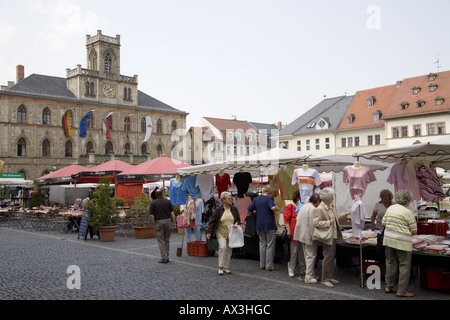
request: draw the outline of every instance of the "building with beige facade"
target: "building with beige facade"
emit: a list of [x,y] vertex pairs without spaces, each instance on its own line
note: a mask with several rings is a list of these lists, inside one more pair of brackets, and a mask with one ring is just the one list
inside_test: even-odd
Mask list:
[[[139,90],[138,75],[126,76],[120,74],[120,36],[111,37],[104,35],[100,29],[95,36],[86,35],[86,46],[87,68],[78,65],[73,69],[66,69],[66,78],[35,74],[25,77],[25,66],[17,66],[16,83],[10,82],[0,90],[0,159],[5,162],[3,172],[24,173],[27,179],[35,179],[49,172],[54,166],[58,169],[71,164],[78,164],[90,167],[110,160],[115,157],[129,163],[136,164],[164,154],[170,155],[175,145],[172,138],[172,132],[181,128],[185,131],[187,113],[172,107]],[[152,129],[151,137],[146,141],[148,126]],[[82,128],[83,120],[86,127],[84,135]]]

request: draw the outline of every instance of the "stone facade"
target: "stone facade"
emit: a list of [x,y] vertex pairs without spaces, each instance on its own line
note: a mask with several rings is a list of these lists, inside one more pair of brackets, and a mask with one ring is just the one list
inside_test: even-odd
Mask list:
[[[122,160],[134,164],[165,154],[170,156],[175,143],[172,139],[173,129],[185,129],[187,113],[174,108],[138,90],[138,76],[125,76],[120,74],[120,36],[113,37],[105,36],[99,30],[95,36],[86,36],[87,60],[88,68],[84,69],[79,65],[74,69],[66,69],[66,78],[61,78],[34,74],[24,78],[24,66],[18,66],[16,83],[8,82],[8,86],[2,86],[0,92],[0,159],[6,162],[2,172],[24,172],[26,179],[35,179],[47,173],[56,165],[57,170],[73,163],[91,167],[101,163],[104,157],[86,157],[88,153],[100,155],[112,152]],[[90,110],[94,110],[88,123],[86,137],[80,137],[80,121]],[[106,116],[111,112],[110,140],[104,140],[103,123]],[[153,133],[150,139],[143,143],[146,127],[145,120],[147,116],[151,116]],[[66,136],[63,126],[63,118],[68,111],[71,115],[70,136]]]

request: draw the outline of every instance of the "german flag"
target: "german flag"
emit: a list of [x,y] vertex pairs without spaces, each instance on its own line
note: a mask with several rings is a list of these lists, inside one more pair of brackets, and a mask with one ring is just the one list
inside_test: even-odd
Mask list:
[[72,134],[70,124],[71,121],[70,120],[71,115],[70,111],[67,111],[64,116],[62,120],[62,122],[64,133],[66,137],[70,137]]

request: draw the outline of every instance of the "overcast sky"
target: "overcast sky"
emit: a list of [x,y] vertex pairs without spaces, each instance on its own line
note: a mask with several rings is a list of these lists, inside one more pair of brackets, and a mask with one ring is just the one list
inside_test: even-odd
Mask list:
[[64,77],[66,68],[74,69],[78,63],[86,69],[86,34],[95,35],[98,29],[108,36],[121,35],[121,74],[129,76],[138,75],[140,90],[178,109],[188,112],[187,126],[195,125],[202,116],[230,118],[234,115],[240,120],[268,123],[289,123],[328,96],[353,95],[356,91],[392,84],[401,79],[438,71],[438,58],[441,71],[450,70],[450,18],[450,0],[418,0],[332,0],[314,1],[292,0],[107,0],[18,0],[14,1],[2,1],[0,15],[0,85],[6,85],[8,80],[15,81],[15,67],[19,64],[25,65],[25,75],[37,74]]

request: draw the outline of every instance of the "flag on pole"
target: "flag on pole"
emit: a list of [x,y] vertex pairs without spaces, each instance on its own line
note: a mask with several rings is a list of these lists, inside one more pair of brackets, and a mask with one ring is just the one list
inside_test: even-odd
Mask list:
[[71,130],[71,125],[70,127],[71,119],[71,113],[69,109],[64,115],[62,121],[62,122],[64,133],[66,137],[70,137],[72,135]]
[[146,134],[144,139],[143,142],[145,142],[149,140],[151,136],[152,132],[152,121],[150,116],[146,116]]
[[103,132],[103,136],[104,140],[110,140],[109,123],[111,119],[110,118],[113,113],[114,112],[110,112],[105,118],[103,121],[102,126]]
[[90,114],[94,112],[94,110],[91,110],[83,117],[80,123],[80,137],[86,137],[87,135],[87,125],[88,119],[90,115]]

